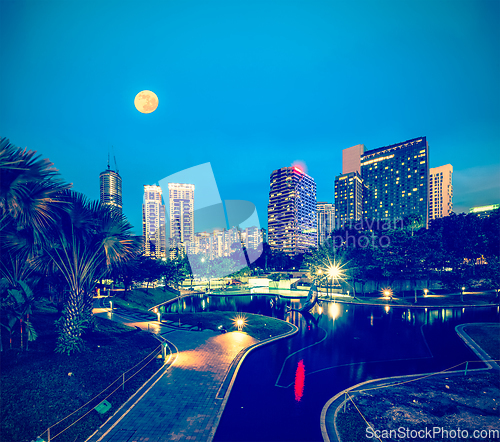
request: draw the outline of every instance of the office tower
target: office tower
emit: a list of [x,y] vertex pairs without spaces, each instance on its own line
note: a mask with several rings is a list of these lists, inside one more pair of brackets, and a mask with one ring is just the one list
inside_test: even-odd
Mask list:
[[363,218],[370,220],[394,220],[401,219],[409,215],[421,215],[426,226],[428,222],[428,205],[429,201],[428,188],[429,180],[428,145],[425,137],[413,139],[400,143],[368,151],[361,156],[361,176],[367,187],[363,197]]
[[363,217],[363,197],[366,190],[366,186],[358,172],[352,172],[340,175],[335,178],[335,225],[337,228],[344,227],[348,224],[352,224],[362,219]]
[[494,205],[480,206],[472,207],[469,211],[470,214],[475,214],[480,217],[482,218],[486,218],[490,216],[494,213],[499,211],[500,209],[500,204],[492,204]]
[[448,216],[452,213],[453,206],[452,202],[453,192],[452,180],[453,168],[451,164],[447,164],[436,168],[430,168],[429,183],[429,220]]
[[317,202],[317,219],[318,241],[318,245],[323,244],[335,227],[335,205],[325,202]]
[[100,173],[100,202],[105,205],[115,208],[121,215],[122,211],[122,180],[118,172],[111,169],[108,161],[108,166],[107,170]]
[[190,252],[194,242],[194,192],[195,186],[191,184],[173,183],[168,183],[169,195],[169,215],[170,237],[170,257],[174,258],[180,255],[183,256],[186,252]]
[[364,152],[365,145],[359,144],[343,150],[342,155],[342,174],[347,174],[353,172],[361,173],[360,159]]
[[166,257],[166,226],[165,207],[162,203],[162,191],[160,186],[152,185],[144,185],[143,221],[143,228],[144,250],[145,255],[153,257],[158,259]]
[[282,251],[289,255],[295,255],[304,252],[317,245],[316,196],[316,184],[313,179],[296,166],[286,167],[273,171],[270,178],[270,186],[268,210],[268,242],[271,249]]

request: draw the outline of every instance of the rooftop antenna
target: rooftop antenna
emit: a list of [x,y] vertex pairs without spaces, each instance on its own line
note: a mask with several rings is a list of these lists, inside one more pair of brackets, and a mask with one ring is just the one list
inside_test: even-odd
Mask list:
[[107,169],[110,170],[110,154],[108,149],[108,156]]
[[114,160],[115,165],[116,173],[119,173],[118,167],[117,166],[116,157],[114,153],[114,149],[112,145],[112,147]]

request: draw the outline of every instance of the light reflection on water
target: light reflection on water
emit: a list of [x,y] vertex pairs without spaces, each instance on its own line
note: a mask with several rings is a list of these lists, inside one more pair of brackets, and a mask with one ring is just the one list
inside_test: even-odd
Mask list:
[[[480,308],[413,308],[384,305],[377,306],[353,305],[323,301],[321,306],[316,306],[309,315],[296,311],[304,300],[252,294],[245,296],[226,297],[212,296],[193,296],[184,300],[184,311],[204,311],[227,310],[262,314],[283,319],[298,326],[300,331],[295,336],[264,347],[249,354],[242,365],[223,415],[214,440],[219,441],[235,440],[235,434],[242,434],[242,440],[284,440],[289,441],[322,440],[318,422],[321,409],[328,399],[343,389],[365,380],[402,374],[425,373],[445,369],[465,361],[478,359],[455,334],[455,325],[469,322],[499,322],[499,306]],[[177,311],[177,302],[170,306],[171,311]]]

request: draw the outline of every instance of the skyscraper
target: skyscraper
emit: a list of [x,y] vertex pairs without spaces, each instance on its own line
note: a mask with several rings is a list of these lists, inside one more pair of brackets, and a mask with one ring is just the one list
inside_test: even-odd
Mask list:
[[165,211],[165,207],[162,203],[162,191],[160,186],[152,185],[144,185],[143,221],[143,229],[144,251],[145,255],[157,258],[157,259],[166,257],[166,234]]
[[367,187],[363,197],[363,218],[379,220],[383,219],[394,220],[403,218],[409,215],[421,215],[425,224],[427,226],[429,197],[428,191],[429,179],[428,145],[425,136],[365,152],[361,157],[361,176]]
[[102,204],[113,207],[121,214],[122,212],[122,180],[118,172],[111,170],[108,161],[108,166],[107,170],[100,173],[100,200]]
[[353,172],[361,173],[360,159],[364,152],[365,145],[359,144],[343,150],[342,155],[342,174],[347,174]]
[[270,186],[268,210],[268,243],[272,250],[279,250],[289,255],[295,255],[304,252],[317,245],[316,195],[316,184],[313,179],[297,166],[286,167],[273,171],[270,178]]
[[366,186],[358,172],[354,171],[340,175],[335,178],[335,225],[338,227],[343,227],[347,222],[354,221],[360,221],[363,217],[363,197],[366,190]]
[[325,202],[317,202],[317,218],[318,240],[318,245],[323,244],[330,233],[334,230],[335,226],[335,205]]
[[170,256],[173,258],[179,255],[182,255],[187,252],[191,252],[191,248],[194,247],[194,192],[195,186],[191,184],[175,183],[168,183],[169,195],[169,215],[170,237]]
[[429,220],[448,216],[452,213],[453,206],[452,202],[453,192],[452,180],[453,168],[452,164],[448,164],[440,167],[430,169],[429,186]]

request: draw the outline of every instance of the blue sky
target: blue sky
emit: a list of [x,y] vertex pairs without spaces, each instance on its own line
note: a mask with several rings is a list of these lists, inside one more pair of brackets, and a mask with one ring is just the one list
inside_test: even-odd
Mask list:
[[[99,198],[99,173],[106,169],[108,150],[113,149],[123,181],[124,212],[140,234],[143,185],[157,182],[184,169],[210,162],[222,200],[246,200],[256,204],[261,225],[267,226],[269,178],[272,171],[301,160],[317,184],[318,200],[333,202],[333,178],[341,172],[342,149],[361,143],[371,149],[426,135],[430,148],[430,167],[451,163],[454,167],[454,206],[458,213],[472,206],[500,202],[500,4],[497,0],[445,1],[363,1],[265,0],[128,2],[124,1],[0,1],[0,61],[0,135],[8,137],[13,144],[35,150],[54,162],[64,178],[92,199]],[[140,114],[133,105],[135,95],[146,88],[159,96],[159,108],[152,114]]]

